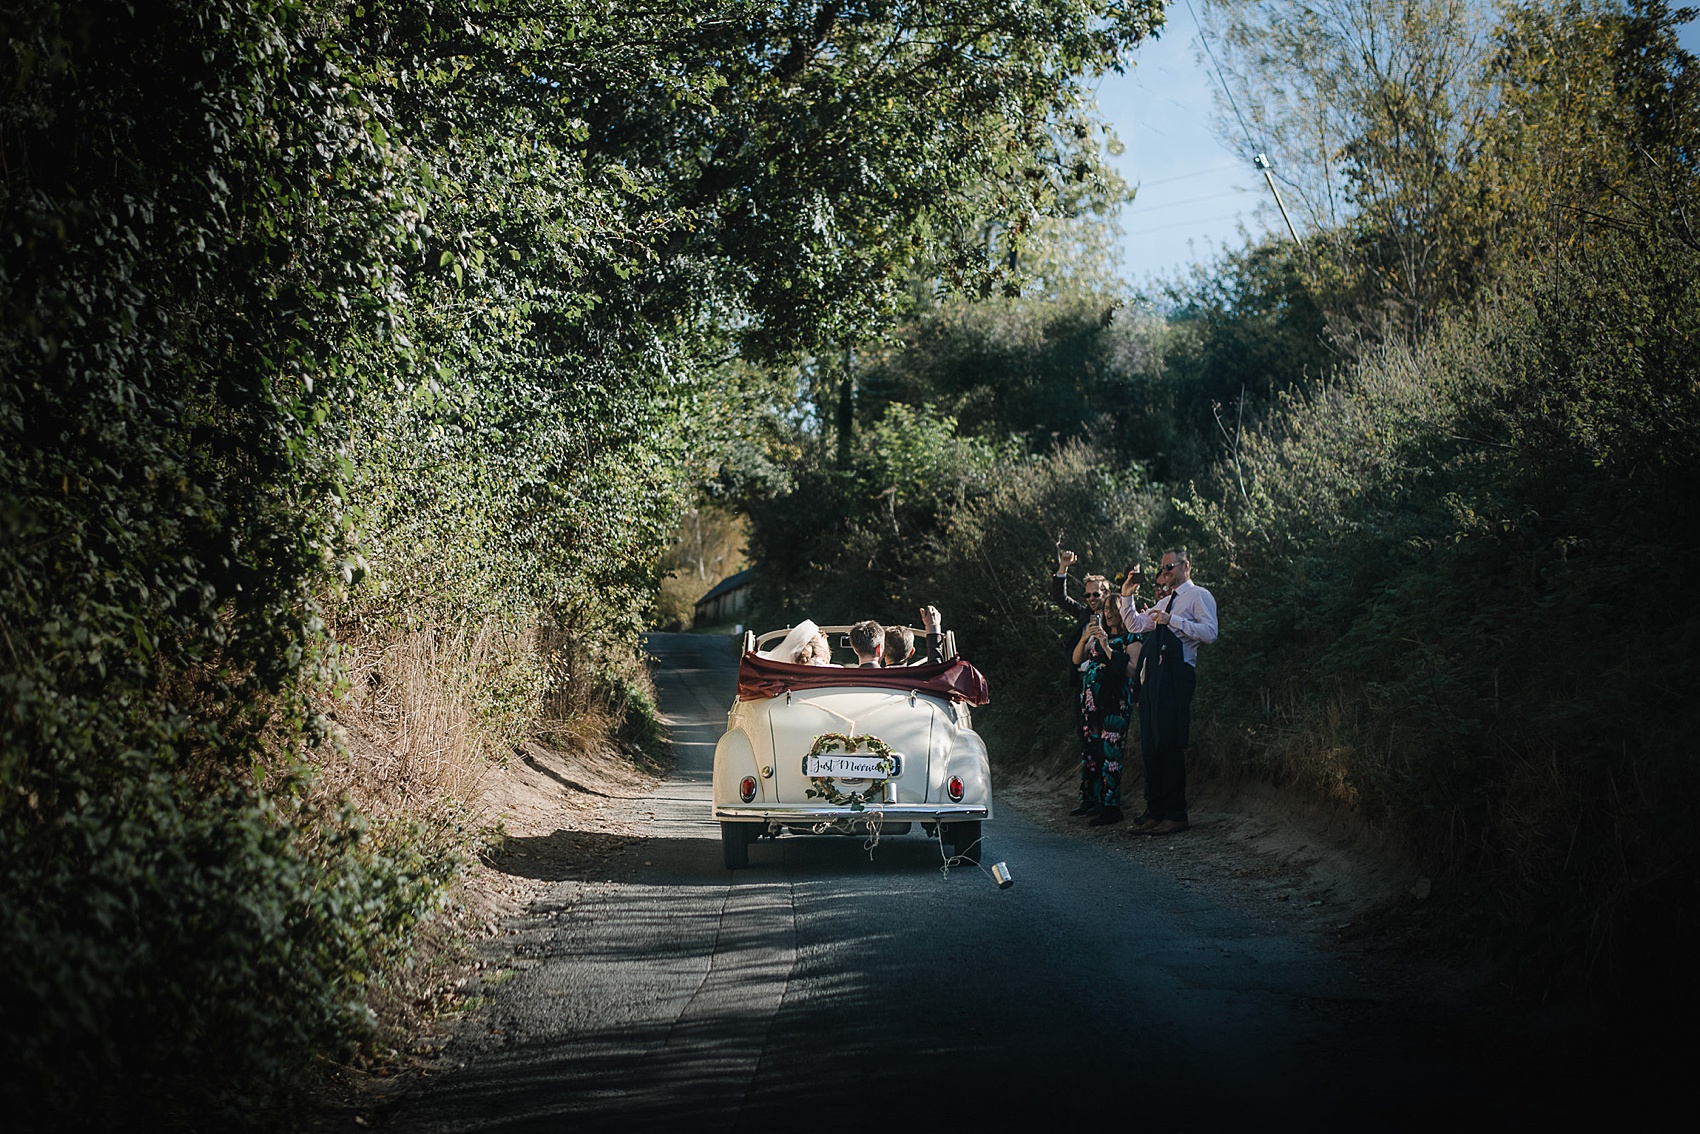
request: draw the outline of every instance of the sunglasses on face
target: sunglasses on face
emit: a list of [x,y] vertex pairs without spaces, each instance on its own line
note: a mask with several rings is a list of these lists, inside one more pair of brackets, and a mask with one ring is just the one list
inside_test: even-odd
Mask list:
[[1158,573],[1159,574],[1167,573],[1176,569],[1180,565],[1177,561],[1176,563],[1164,564],[1160,566]]

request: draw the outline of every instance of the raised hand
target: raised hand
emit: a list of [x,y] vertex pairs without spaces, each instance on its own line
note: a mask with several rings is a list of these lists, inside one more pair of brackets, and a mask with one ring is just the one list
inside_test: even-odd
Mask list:
[[936,606],[929,605],[920,609],[923,629],[930,635],[942,634],[942,615]]

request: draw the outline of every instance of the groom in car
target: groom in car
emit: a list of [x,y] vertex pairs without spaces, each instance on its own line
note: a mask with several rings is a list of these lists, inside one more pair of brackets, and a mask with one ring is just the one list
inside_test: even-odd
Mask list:
[[886,631],[884,625],[874,620],[865,620],[852,626],[849,633],[850,645],[857,658],[857,668],[880,668],[885,647]]

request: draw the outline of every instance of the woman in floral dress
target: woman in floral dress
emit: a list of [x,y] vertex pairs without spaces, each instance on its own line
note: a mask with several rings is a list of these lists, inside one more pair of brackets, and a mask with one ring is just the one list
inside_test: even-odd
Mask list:
[[1138,656],[1138,639],[1127,631],[1115,603],[1107,604],[1101,616],[1090,618],[1074,651],[1074,662],[1080,667],[1082,708],[1081,781],[1082,805],[1075,813],[1092,814],[1091,825],[1098,826],[1121,822],[1120,794],[1123,753],[1131,712],[1130,677]]

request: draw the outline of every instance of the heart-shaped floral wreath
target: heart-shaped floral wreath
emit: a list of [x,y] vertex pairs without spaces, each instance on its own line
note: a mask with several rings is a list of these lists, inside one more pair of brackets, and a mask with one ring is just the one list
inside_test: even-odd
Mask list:
[[868,804],[876,802],[884,784],[897,767],[897,755],[891,747],[877,737],[870,735],[849,736],[845,734],[827,733],[816,737],[807,756],[812,757],[840,751],[847,753],[866,751],[879,756],[884,776],[873,780],[864,791],[847,793],[839,790],[832,777],[810,777],[811,785],[805,792],[807,798],[820,799],[832,805],[845,807],[858,812],[864,810]]

